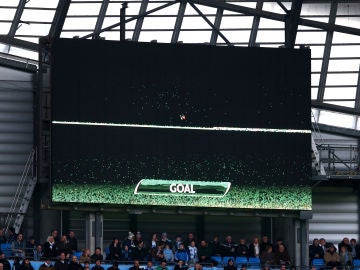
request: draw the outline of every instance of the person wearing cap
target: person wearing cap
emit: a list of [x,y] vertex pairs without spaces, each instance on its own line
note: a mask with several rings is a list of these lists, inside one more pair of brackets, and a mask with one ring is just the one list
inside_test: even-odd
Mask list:
[[39,270],[55,270],[55,269],[51,261],[50,257],[46,257],[45,261],[41,266],[40,264]]

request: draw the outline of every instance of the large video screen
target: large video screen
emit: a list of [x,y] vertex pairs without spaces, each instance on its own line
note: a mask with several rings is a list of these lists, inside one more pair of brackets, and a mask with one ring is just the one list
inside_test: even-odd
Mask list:
[[310,50],[306,49],[219,47],[205,45],[117,42],[98,40],[60,39],[53,42],[51,48],[51,82],[52,104],[51,147],[52,202],[109,204],[118,205],[212,207],[270,209],[311,210],[310,176],[311,172],[310,89]]

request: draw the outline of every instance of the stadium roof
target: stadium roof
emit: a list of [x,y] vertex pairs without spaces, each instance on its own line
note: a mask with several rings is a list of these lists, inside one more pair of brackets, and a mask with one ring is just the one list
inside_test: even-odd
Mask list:
[[[174,43],[178,42],[189,43],[204,43],[222,45],[274,47],[287,46],[309,46],[312,52],[312,93],[313,121],[317,120],[322,129],[357,136],[360,131],[360,81],[359,77],[360,55],[360,1],[322,0],[267,1],[225,0],[183,0],[179,1],[157,0],[127,0],[125,38],[134,41]],[[38,40],[42,36],[71,38],[75,37],[86,38],[104,38],[108,40],[120,40],[120,11],[126,1],[105,0],[0,0],[0,53],[2,57],[21,59],[34,64],[38,59]]]

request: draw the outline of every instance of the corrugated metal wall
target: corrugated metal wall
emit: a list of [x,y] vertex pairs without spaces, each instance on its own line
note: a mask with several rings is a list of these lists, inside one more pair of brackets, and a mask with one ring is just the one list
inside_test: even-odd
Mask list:
[[33,95],[32,78],[33,74],[5,67],[0,66],[0,183],[1,187],[0,192],[0,213],[7,213],[12,200],[15,194],[20,178],[22,172],[24,168],[27,156],[33,147]]

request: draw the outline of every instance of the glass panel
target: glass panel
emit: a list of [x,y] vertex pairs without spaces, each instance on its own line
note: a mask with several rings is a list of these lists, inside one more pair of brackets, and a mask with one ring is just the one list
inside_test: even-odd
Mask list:
[[[179,4],[174,4],[172,5],[167,7],[159,10],[155,12],[150,14],[150,16],[154,15],[156,16],[160,15],[164,15],[168,16],[170,15],[177,16],[179,7]],[[158,6],[160,6],[164,4],[165,3],[161,3],[161,5],[151,6],[153,5],[148,5],[147,10],[148,11]]]
[[359,130],[360,130],[360,117],[357,118],[357,122],[356,129]]
[[[14,17],[16,10],[15,8],[0,8],[0,16],[1,20],[8,20],[12,21]],[[0,30],[1,32],[1,28]]]
[[322,31],[311,31],[313,32],[298,31],[297,34],[296,40],[296,44],[305,44],[310,45],[315,43],[316,44],[320,44],[318,43],[324,44],[325,42],[326,36],[326,32]]
[[319,119],[319,123],[336,126],[347,128],[353,128],[354,118],[354,116],[350,115],[343,114],[327,111],[320,111]]
[[356,87],[327,87],[326,89],[325,87],[324,98],[325,99],[355,99],[356,91]]
[[33,7],[50,8],[57,8],[58,2],[60,0],[45,0],[47,1],[41,0],[31,0],[26,3],[26,7]]
[[203,14],[208,15],[216,15],[217,9],[218,8],[214,8],[206,6],[200,5],[196,5],[196,6]]
[[168,43],[171,41],[172,33],[172,31],[143,31],[140,33],[139,40],[140,41],[149,42],[152,40],[157,40],[157,42]]
[[93,33],[91,30],[91,32],[89,31],[81,31],[83,32],[75,31],[62,31],[61,36],[61,38],[72,38],[76,36],[82,37],[83,36]]
[[67,15],[95,15],[95,16],[99,14],[101,3],[76,3],[72,2],[69,8]]
[[329,73],[327,74],[326,85],[357,85],[358,75],[357,73],[353,74],[345,74],[347,73],[339,74],[333,74]]
[[330,11],[330,3],[303,3],[301,12],[301,16],[322,15],[329,15]]
[[0,34],[4,35],[8,34],[9,31],[11,26],[11,23],[0,23]]
[[324,50],[324,46],[318,46],[312,45],[311,47],[310,45],[311,53],[311,57],[314,58],[323,58]]
[[33,21],[40,22],[47,22],[51,23],[53,19],[55,12],[55,10],[38,10],[28,9],[24,9],[23,13],[21,17],[21,20],[25,22],[29,22]]
[[[90,30],[92,31],[95,27],[95,26],[97,19],[96,17],[92,18],[71,18],[67,17],[64,24],[63,30],[82,30],[82,29],[86,30]],[[80,34],[80,36],[83,36],[83,34]]]
[[360,57],[360,45],[351,45],[341,46],[337,45],[339,46],[332,46],[331,51],[330,57]]
[[311,90],[311,98],[312,100],[316,100],[317,99],[318,87],[312,87]]
[[360,59],[354,59],[338,60],[330,59],[328,69],[330,71],[359,71]]
[[311,86],[314,86],[315,87],[319,85],[320,74],[312,74],[311,77]]
[[269,28],[273,28],[284,29],[285,25],[284,26],[284,22],[278,21],[262,18],[261,17],[259,25],[259,29]]
[[325,101],[324,99],[324,103],[336,105],[341,106],[347,107],[354,108],[355,101]]
[[44,36],[48,34],[51,26],[51,24],[38,24],[30,23],[29,25],[24,23],[19,24],[21,25],[17,30],[16,32],[16,36],[20,35],[24,35],[29,36],[27,35],[36,36]]
[[336,18],[336,24],[351,27],[356,28],[360,28],[360,18],[358,17],[340,17]]
[[[227,39],[231,42],[236,43],[243,43],[248,44],[250,35],[250,31],[227,31],[223,30],[222,32]],[[221,37],[219,36],[217,40],[218,42],[222,43],[223,41]]]
[[212,31],[187,31],[181,30],[183,31],[180,31],[179,39],[177,40],[182,41],[185,43],[206,43],[210,42],[210,39]]
[[346,43],[360,43],[360,36],[347,34],[338,32],[334,32],[333,39],[333,44],[339,43],[342,44],[345,42]]
[[322,61],[323,60],[311,60],[311,68],[313,72],[319,72],[321,71]]
[[11,46],[10,49],[9,54],[11,54],[19,56],[25,58],[36,60],[38,60],[38,53],[36,52],[31,51],[15,47]]
[[[206,21],[201,17],[184,17],[181,27],[181,29],[212,29]],[[213,22],[215,17],[208,17],[208,19],[212,22]]]
[[[264,2],[263,6],[263,10],[272,12],[285,14],[285,11],[281,8],[279,4],[272,2]],[[291,9],[291,2],[285,2],[281,1],[284,6],[289,10]]]
[[172,30],[175,24],[176,18],[177,17],[145,17],[143,23],[142,29],[167,29]]
[[244,16],[240,15],[242,16],[223,16],[221,22],[220,28],[223,29],[245,28],[249,29],[252,27],[253,17],[249,16]]
[[[100,37],[105,37],[106,40],[110,40],[119,41],[120,39],[120,33],[118,28],[117,31],[108,31],[101,33]],[[125,38],[131,40],[133,35],[133,31],[130,30],[130,31],[127,30],[125,34]]]
[[[120,15],[121,3],[109,3],[106,13],[107,16],[112,15],[117,16],[118,22],[120,19]],[[128,8],[126,10],[126,14],[127,16],[131,16],[138,15],[141,3],[136,3],[132,2],[128,4]],[[148,5],[148,9],[149,11],[149,7]]]
[[[117,24],[119,23],[120,19],[115,17],[105,17],[102,28],[105,28],[112,25]],[[134,29],[134,28],[136,24],[136,20],[129,21],[131,22],[126,23],[126,29]],[[116,29],[115,27],[114,30],[118,29],[119,32],[120,30],[119,25]],[[131,17],[127,17],[126,19],[130,18]]]
[[285,39],[285,35],[283,30],[277,30],[271,31],[273,30],[267,31],[263,30],[259,30],[257,34],[256,42],[262,43],[263,42],[269,42],[273,43],[277,42],[280,43],[284,43]]

